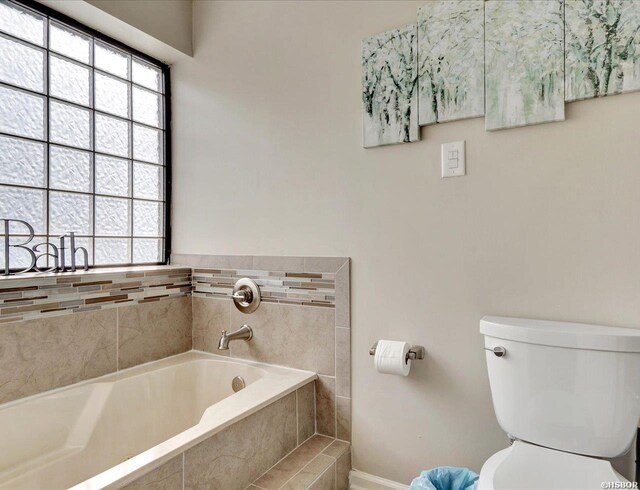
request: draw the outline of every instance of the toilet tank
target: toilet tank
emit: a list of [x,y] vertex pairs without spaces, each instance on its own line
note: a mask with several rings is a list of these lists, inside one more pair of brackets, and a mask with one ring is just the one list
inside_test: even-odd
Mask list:
[[[494,409],[500,426],[512,437],[543,446],[583,455],[611,458],[625,453],[632,443],[640,417],[640,330],[572,323],[501,317],[484,317],[479,324],[485,341],[486,358]],[[501,346],[507,353],[499,357],[491,350]]]

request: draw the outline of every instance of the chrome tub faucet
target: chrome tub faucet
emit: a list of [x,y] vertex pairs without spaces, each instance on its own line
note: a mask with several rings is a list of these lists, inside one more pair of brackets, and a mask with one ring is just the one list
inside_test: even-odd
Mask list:
[[237,330],[228,334],[226,330],[222,330],[222,335],[219,341],[218,350],[229,350],[229,342],[233,340],[241,340],[250,341],[253,337],[253,332],[250,326],[245,324]]

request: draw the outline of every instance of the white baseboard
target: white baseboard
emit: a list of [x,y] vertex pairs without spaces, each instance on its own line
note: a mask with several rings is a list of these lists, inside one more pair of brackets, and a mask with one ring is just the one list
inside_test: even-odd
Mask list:
[[351,470],[349,479],[350,481],[349,490],[385,490],[389,489],[398,490],[407,490],[408,486],[357,470]]

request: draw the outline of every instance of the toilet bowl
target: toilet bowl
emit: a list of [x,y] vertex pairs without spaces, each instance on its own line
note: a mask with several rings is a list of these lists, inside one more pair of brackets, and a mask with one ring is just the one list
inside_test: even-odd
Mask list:
[[628,481],[615,471],[608,461],[545,448],[516,440],[511,446],[496,453],[487,460],[481,470],[477,490],[597,490],[603,488],[603,483],[612,484],[607,488],[627,488],[622,486],[617,486],[613,484]]
[[572,489],[633,488],[625,478],[615,471],[608,459],[625,454],[632,444],[640,416],[640,330],[571,323],[495,317],[484,317],[480,323],[480,331],[485,337],[486,358],[494,410],[501,428],[515,440],[513,444],[490,457],[481,468],[478,490],[549,490]]

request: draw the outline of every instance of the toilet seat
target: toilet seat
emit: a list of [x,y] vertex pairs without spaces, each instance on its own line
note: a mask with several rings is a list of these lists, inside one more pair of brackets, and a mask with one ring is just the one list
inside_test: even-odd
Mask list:
[[516,441],[508,448],[500,451],[489,458],[482,467],[478,484],[478,490],[575,490],[603,489],[602,482],[628,482],[615,471],[609,461],[568,453],[535,445],[520,441]]

